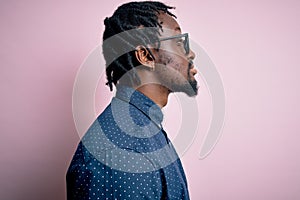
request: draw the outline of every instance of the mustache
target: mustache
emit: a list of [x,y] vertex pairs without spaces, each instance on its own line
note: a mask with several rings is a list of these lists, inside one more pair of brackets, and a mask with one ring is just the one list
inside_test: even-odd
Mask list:
[[194,61],[190,60],[188,66],[188,70],[190,70],[193,64],[193,62]]
[[191,69],[193,65],[193,61],[191,60],[189,60],[187,71],[188,76],[189,80],[191,78],[190,69]]

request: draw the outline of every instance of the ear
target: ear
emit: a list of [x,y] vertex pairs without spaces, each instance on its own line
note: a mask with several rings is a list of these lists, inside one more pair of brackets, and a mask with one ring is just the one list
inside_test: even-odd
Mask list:
[[137,59],[140,63],[142,65],[148,68],[149,70],[154,71],[155,67],[154,59],[151,53],[145,46],[141,45],[140,45],[136,47],[135,55]]

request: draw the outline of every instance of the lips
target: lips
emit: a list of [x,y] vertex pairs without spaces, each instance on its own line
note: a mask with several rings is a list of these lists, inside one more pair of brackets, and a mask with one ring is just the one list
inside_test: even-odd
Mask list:
[[195,76],[197,74],[197,70],[193,67],[195,66],[193,64],[190,68],[190,72],[192,76]]

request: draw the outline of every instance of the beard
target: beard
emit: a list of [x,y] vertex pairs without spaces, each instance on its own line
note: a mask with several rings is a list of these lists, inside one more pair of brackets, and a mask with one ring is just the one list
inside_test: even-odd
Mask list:
[[188,77],[186,82],[181,84],[179,84],[173,83],[171,87],[172,88],[171,92],[182,92],[186,94],[191,97],[196,96],[198,93],[198,82],[194,79],[192,77],[190,73],[190,69],[192,68],[193,62],[191,61],[190,60],[186,74],[187,72],[187,77]]
[[186,94],[191,97],[196,96],[198,93],[198,84],[196,80],[192,80],[190,79],[183,84],[172,84],[170,87],[170,91],[173,92],[182,92]]
[[198,83],[193,77],[190,72],[193,66],[193,62],[191,59],[188,63],[188,66],[186,71],[185,72],[187,76],[182,75],[180,71],[176,70],[184,66],[180,66],[172,56],[164,54],[163,54],[161,55],[160,56],[161,62],[162,63],[157,65],[157,71],[162,85],[168,88],[169,92],[182,92],[186,94],[191,97],[196,96],[198,93]]
[[189,90],[189,93],[186,92],[187,95],[190,96],[196,96],[198,93],[198,84],[196,80],[189,80],[189,82],[188,82],[192,90]]

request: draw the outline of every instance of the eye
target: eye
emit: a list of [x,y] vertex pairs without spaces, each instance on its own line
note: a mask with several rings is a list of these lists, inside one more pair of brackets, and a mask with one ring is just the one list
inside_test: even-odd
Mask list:
[[176,41],[176,42],[178,46],[183,46],[184,44],[184,39],[181,38]]

